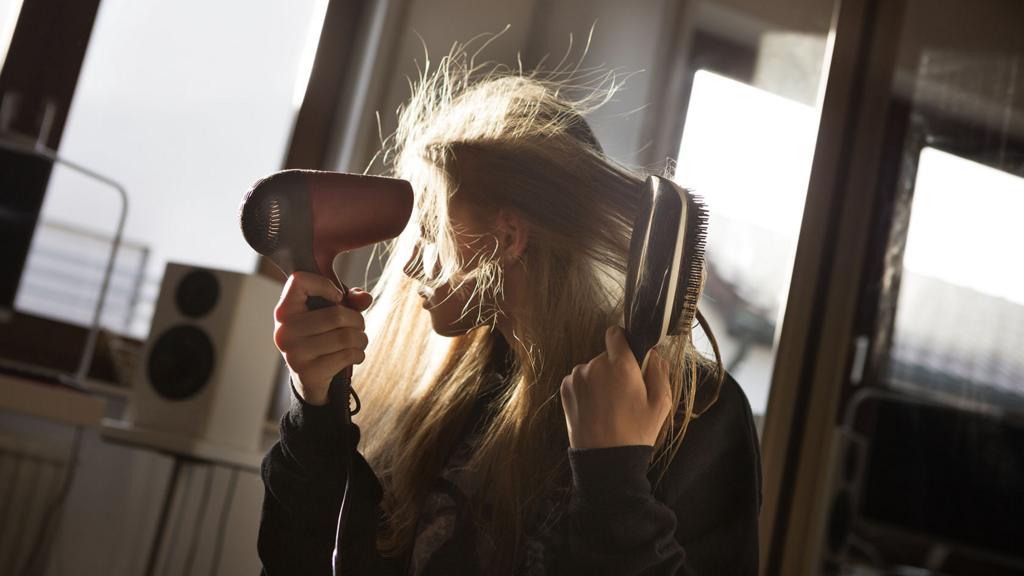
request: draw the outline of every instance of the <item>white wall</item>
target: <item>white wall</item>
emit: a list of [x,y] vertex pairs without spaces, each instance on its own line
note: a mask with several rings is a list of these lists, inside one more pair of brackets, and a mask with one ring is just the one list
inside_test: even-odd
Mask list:
[[[633,2],[609,0],[525,0],[514,2],[491,0],[412,0],[407,6],[404,20],[392,31],[397,47],[382,68],[386,85],[376,102],[359,117],[349,120],[365,124],[362,159],[367,161],[378,145],[375,111],[380,113],[385,135],[395,127],[395,110],[409,95],[408,79],[417,77],[416,63],[424,63],[424,47],[434,62],[447,53],[453,42],[465,42],[480,34],[506,31],[481,54],[483,59],[515,67],[519,53],[526,68],[537,65],[545,54],[549,55],[543,66],[552,67],[569,50],[569,61],[578,61],[593,25],[594,31],[583,67],[598,66],[633,75],[615,99],[590,119],[607,150],[619,160],[630,162],[646,141],[640,134],[645,107],[650,101],[651,70],[655,63],[663,17],[670,4],[667,0],[644,0]],[[360,161],[351,166],[339,168],[355,169],[364,166]],[[574,43],[570,51],[570,34]]]
[[658,49],[665,16],[670,10],[670,0],[646,0],[627,2],[612,0],[541,0],[537,5],[528,56],[529,63],[536,64],[547,53],[546,67],[557,63],[568,50],[571,33],[573,46],[569,61],[578,60],[590,35],[590,45],[581,68],[598,66],[616,70],[629,77],[624,86],[613,101],[590,116],[588,120],[608,154],[624,163],[638,163],[641,150],[650,143],[651,134],[644,134],[646,108],[652,101],[652,83],[656,81]]

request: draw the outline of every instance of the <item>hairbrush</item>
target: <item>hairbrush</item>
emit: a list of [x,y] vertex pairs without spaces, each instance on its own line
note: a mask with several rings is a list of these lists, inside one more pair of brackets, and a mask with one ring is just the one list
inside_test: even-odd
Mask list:
[[697,303],[702,289],[708,216],[706,206],[700,198],[666,178],[650,175],[643,185],[641,201],[632,232],[627,272],[624,314],[626,338],[638,363],[645,370],[648,352],[662,342],[666,336],[684,334],[690,330],[697,314]]

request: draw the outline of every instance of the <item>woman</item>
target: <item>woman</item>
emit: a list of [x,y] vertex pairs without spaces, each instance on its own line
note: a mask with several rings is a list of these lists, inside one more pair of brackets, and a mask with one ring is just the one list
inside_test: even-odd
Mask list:
[[476,81],[479,70],[458,50],[417,83],[384,157],[394,175],[410,181],[417,196],[413,222],[393,246],[364,325],[360,312],[370,307],[370,294],[353,289],[344,306],[307,312],[303,303],[310,294],[342,301],[328,280],[301,272],[290,277],[276,311],[275,341],[290,368],[295,399],[281,426],[281,440],[264,459],[265,500],[258,547],[267,574],[328,574],[344,477],[337,455],[338,417],[325,405],[329,379],[344,367],[360,363],[352,381],[362,400],[357,429],[356,485],[371,487],[353,496],[371,515],[358,517],[360,542],[343,542],[342,559],[372,567],[373,574],[756,574],[760,482],[759,454],[749,406],[737,383],[694,349],[689,331],[661,346],[641,374],[621,330],[625,270],[632,222],[638,205],[643,177],[606,157],[583,117],[614,90],[593,90],[582,100],[567,99],[557,81],[497,70]]

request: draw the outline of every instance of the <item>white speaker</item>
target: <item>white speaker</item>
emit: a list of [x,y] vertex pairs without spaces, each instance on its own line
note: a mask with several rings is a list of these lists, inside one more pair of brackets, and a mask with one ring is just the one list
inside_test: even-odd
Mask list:
[[127,421],[119,423],[106,422],[106,434],[112,433],[118,439],[178,453],[216,460],[237,460],[224,454],[256,454],[261,452],[264,425],[282,357],[273,342],[273,310],[280,296],[282,285],[264,276],[204,268],[177,263],[167,263],[149,335],[136,369],[134,394],[127,412]]

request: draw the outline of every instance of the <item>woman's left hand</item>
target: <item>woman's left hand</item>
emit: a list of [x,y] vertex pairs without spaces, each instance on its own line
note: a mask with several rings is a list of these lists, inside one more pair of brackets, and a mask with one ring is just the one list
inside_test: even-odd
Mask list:
[[643,375],[620,326],[612,326],[605,333],[606,350],[586,364],[577,365],[561,384],[561,396],[571,447],[579,449],[637,445],[653,446],[672,406],[667,363],[652,349],[646,371]]

